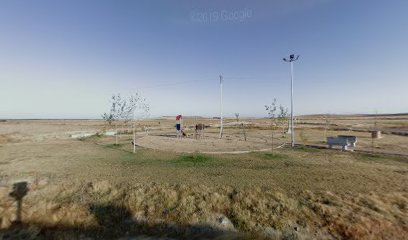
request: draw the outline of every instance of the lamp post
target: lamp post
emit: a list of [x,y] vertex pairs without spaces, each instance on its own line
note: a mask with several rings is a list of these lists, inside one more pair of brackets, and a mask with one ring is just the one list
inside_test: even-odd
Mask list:
[[220,82],[220,133],[219,138],[222,138],[223,132],[223,76],[221,75],[219,76]]
[[296,55],[292,54],[289,56],[289,59],[283,58],[284,61],[290,63],[291,77],[291,120],[290,124],[291,136],[291,146],[294,147],[294,141],[295,143],[294,134],[294,124],[293,107],[293,62],[299,59],[299,55],[295,56]]

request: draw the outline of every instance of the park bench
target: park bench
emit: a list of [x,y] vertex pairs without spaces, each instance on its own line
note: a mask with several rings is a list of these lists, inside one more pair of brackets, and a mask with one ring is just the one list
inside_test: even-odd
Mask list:
[[339,135],[336,137],[327,137],[327,143],[329,146],[329,148],[332,148],[334,145],[341,146],[343,150],[349,150],[349,148],[353,148],[355,147],[357,142],[357,138],[356,136],[346,135]]

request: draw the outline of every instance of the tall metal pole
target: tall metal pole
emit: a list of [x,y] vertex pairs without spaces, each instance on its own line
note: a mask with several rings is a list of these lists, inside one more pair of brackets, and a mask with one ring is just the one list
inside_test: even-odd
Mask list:
[[223,132],[223,79],[222,75],[219,76],[220,80],[220,92],[221,90],[220,95],[220,133],[219,137],[222,138]]
[[297,55],[296,58],[294,54],[291,54],[289,58],[290,59],[283,58],[284,61],[290,63],[291,77],[291,119],[290,123],[291,137],[291,146],[294,147],[295,143],[294,124],[294,119],[293,100],[293,83],[294,79],[293,66],[293,62],[299,59],[299,55]]
[[295,143],[294,134],[294,125],[293,108],[293,61],[290,62],[291,72],[291,146],[294,147],[294,141]]

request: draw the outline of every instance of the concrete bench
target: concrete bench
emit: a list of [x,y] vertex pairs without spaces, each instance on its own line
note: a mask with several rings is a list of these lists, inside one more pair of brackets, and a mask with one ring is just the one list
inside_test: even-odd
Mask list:
[[327,137],[327,143],[329,146],[329,148],[332,148],[334,145],[341,146],[343,150],[349,150],[347,149],[356,147],[357,139],[357,137],[356,136],[346,135],[339,135],[336,137]]

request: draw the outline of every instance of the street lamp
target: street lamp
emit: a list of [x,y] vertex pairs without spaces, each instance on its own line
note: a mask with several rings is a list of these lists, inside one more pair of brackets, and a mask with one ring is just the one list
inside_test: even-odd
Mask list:
[[299,59],[299,55],[295,56],[296,55],[292,54],[289,57],[289,59],[283,58],[284,61],[290,63],[291,75],[291,120],[290,124],[291,136],[291,146],[294,147],[294,128],[293,105],[293,62]]
[[219,138],[222,138],[223,132],[223,76],[221,75],[219,76],[220,82],[220,131]]

